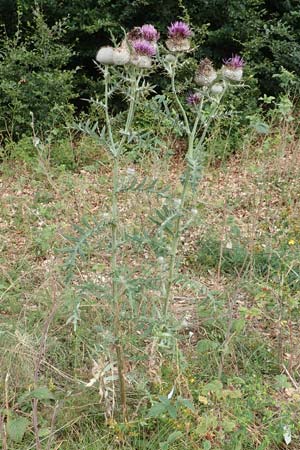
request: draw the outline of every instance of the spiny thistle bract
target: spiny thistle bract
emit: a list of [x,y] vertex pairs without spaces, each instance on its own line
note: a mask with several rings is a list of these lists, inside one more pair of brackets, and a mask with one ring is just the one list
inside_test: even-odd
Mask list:
[[241,81],[243,74],[243,68],[245,64],[245,62],[241,56],[237,55],[232,55],[232,57],[227,59],[223,59],[222,73],[224,77],[232,81]]
[[198,93],[189,93],[189,94],[186,99],[188,104],[193,106],[198,105],[201,101],[201,95]]
[[168,28],[168,38],[166,42],[166,45],[169,51],[174,52],[184,52],[190,50],[191,44],[190,39],[192,35],[192,31],[190,29],[189,25],[184,22],[180,21],[176,21],[176,22],[171,24]]

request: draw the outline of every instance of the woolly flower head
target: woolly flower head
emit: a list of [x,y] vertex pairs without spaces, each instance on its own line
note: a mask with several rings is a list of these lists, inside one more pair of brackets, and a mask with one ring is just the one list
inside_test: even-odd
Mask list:
[[245,63],[245,62],[242,57],[241,57],[238,55],[232,55],[232,57],[227,59],[223,59],[223,64],[227,67],[231,69],[241,69],[244,67]]
[[156,51],[155,47],[152,45],[151,44],[151,43],[144,39],[138,39],[132,42],[132,46],[137,55],[146,56],[150,57],[155,55]]
[[241,81],[241,80],[243,76],[243,67],[245,64],[243,58],[238,55],[232,55],[232,57],[226,60],[223,60],[223,65],[221,71],[223,75],[224,78],[229,80],[232,81],[237,82]]
[[104,46],[99,49],[96,55],[96,58],[97,62],[98,62],[105,65],[109,65],[113,64],[113,62],[114,48],[110,46]]
[[192,33],[189,27],[189,25],[182,21],[175,21],[177,22],[171,24],[168,28],[168,37],[174,39],[178,38],[182,39],[183,38],[187,38],[192,36]]
[[160,35],[159,33],[153,25],[149,24],[144,24],[140,29],[141,37],[146,40],[150,42],[154,42],[158,41]]
[[187,99],[186,100],[189,105],[194,106],[200,103],[201,99],[201,95],[198,93],[190,93],[187,97]]
[[212,62],[207,58],[204,58],[206,59],[201,60],[197,69],[194,80],[197,85],[203,86],[207,86],[211,84],[217,77],[217,73],[214,69]]

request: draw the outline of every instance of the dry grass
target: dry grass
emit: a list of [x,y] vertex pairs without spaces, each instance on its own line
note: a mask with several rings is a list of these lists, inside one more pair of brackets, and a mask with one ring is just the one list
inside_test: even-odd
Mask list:
[[[88,382],[91,377],[93,329],[106,314],[110,314],[110,305],[91,296],[84,302],[81,320],[91,329],[74,333],[71,326],[66,324],[65,305],[72,301],[76,287],[82,281],[91,280],[109,287],[110,280],[109,253],[106,248],[91,249],[85,261],[78,261],[73,284],[66,289],[62,272],[64,256],[59,250],[67,245],[66,235],[72,234],[72,224],[79,224],[82,218],[100,217],[109,212],[110,174],[107,167],[100,166],[97,171],[82,170],[77,173],[61,173],[51,177],[56,186],[54,191],[44,177],[29,167],[19,164],[7,164],[3,169],[1,183],[1,216],[0,220],[1,246],[0,320],[5,333],[0,361],[1,379],[10,372],[9,401],[11,405],[17,404],[17,396],[34,382],[34,366],[43,327],[53,289],[54,276],[59,312],[49,333],[45,354],[41,361],[41,380],[45,383],[52,383],[61,394],[69,384],[74,400],[67,400],[63,412],[66,416],[66,423],[71,423],[83,415],[95,414],[98,409],[92,394],[88,393],[83,406],[80,401],[81,382]],[[271,246],[276,248],[294,241],[293,248],[300,245],[299,209],[300,205],[300,143],[296,138],[286,146],[283,138],[267,148],[264,142],[247,147],[245,153],[232,156],[223,167],[211,167],[207,169],[196,197],[196,206],[199,212],[195,225],[183,236],[180,254],[181,260],[180,275],[189,283],[177,283],[173,291],[174,299],[172,309],[176,318],[182,322],[183,346],[187,355],[193,360],[195,346],[200,339],[209,337],[210,332],[197,312],[208,291],[230,299],[235,298],[233,310],[234,318],[239,318],[241,309],[250,311],[246,319],[249,332],[259,332],[261,339],[267,340],[274,352],[280,338],[282,347],[282,360],[290,370],[288,375],[295,391],[276,392],[280,401],[292,402],[298,393],[299,365],[297,365],[299,337],[297,330],[299,323],[280,324],[281,317],[275,320],[267,310],[258,318],[251,315],[252,308],[256,306],[257,299],[250,289],[244,289],[245,279],[241,276],[229,277],[218,268],[204,272],[194,263],[200,240],[212,232],[219,237],[224,248],[229,247],[232,238],[229,220],[240,229],[240,239],[245,241],[251,252],[258,248]],[[149,229],[149,217],[162,202],[158,197],[140,194],[122,194],[120,213],[124,230]],[[145,161],[135,167],[138,177],[158,178],[175,194],[180,191],[179,177],[183,166],[183,159],[177,158],[175,163],[171,161]],[[141,266],[148,267],[152,276],[156,275],[155,257],[147,247],[137,255],[134,247],[127,244],[120,250],[120,261],[131,268],[136,276],[142,275]],[[154,354],[148,366],[150,378],[157,381],[161,379],[157,369],[162,363]],[[239,372],[238,356],[232,351],[230,364]],[[135,376],[136,364],[128,363],[128,376]],[[260,440],[264,429],[252,430]],[[126,160],[121,170],[126,177]],[[104,240],[110,235],[107,231],[101,236]],[[74,355],[66,354],[73,347]],[[103,308],[99,320],[99,305]],[[247,284],[256,282],[251,277]]]

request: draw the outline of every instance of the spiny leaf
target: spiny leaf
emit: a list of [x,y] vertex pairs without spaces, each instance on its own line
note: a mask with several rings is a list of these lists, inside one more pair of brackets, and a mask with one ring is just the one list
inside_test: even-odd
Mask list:
[[29,423],[28,419],[23,417],[19,417],[8,421],[6,431],[7,429],[7,434],[9,438],[13,441],[17,443],[21,442],[23,438]]

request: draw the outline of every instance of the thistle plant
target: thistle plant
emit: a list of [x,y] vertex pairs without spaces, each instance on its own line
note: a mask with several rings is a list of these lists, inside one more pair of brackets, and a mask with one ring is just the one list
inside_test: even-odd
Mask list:
[[197,88],[188,95],[185,102],[181,99],[176,86],[176,74],[181,65],[184,54],[190,50],[190,40],[192,33],[188,25],[183,22],[176,22],[168,28],[169,37],[165,45],[172,54],[166,55],[162,62],[170,78],[172,93],[178,108],[179,113],[183,120],[183,126],[187,142],[187,152],[185,156],[186,168],[182,178],[182,189],[180,198],[176,200],[176,210],[173,216],[173,226],[171,232],[171,240],[167,276],[163,291],[163,316],[166,320],[172,289],[175,279],[175,271],[178,247],[182,233],[192,221],[185,218],[193,216],[186,208],[188,193],[190,187],[195,194],[201,176],[203,155],[205,140],[211,124],[217,114],[223,97],[232,81],[240,81],[242,78],[244,62],[242,58],[237,55],[223,61],[224,65],[219,73],[215,70],[211,61],[207,58],[201,61],[194,76],[194,82]]
[[[118,197],[121,190],[121,184],[119,170],[120,161],[132,136],[132,126],[136,107],[140,96],[146,95],[152,88],[143,81],[143,76],[152,65],[152,59],[156,53],[156,45],[159,35],[154,26],[145,24],[143,27],[137,28],[127,34],[119,47],[103,47],[98,51],[96,59],[99,63],[99,67],[103,74],[104,86],[104,100],[101,104],[105,115],[105,127],[101,135],[111,158],[112,166],[111,215],[110,219],[111,233],[111,265],[114,345],[116,353],[120,391],[120,399],[122,407],[123,418],[126,418],[126,387],[124,363],[124,356],[120,318],[122,307],[122,290],[120,280],[120,269],[118,259],[120,240],[120,226]],[[110,113],[109,101],[112,95],[116,90],[121,91],[126,97],[128,101],[128,109],[124,129],[115,129],[113,119]],[[123,66],[124,70],[121,74],[119,82],[117,82],[114,68],[109,66]]]
[[[150,247],[156,256],[161,276],[148,282],[142,281],[144,288],[158,291],[160,310],[157,315],[166,323],[175,279],[179,245],[182,233],[192,224],[197,211],[194,205],[187,207],[191,189],[195,193],[201,177],[203,153],[206,138],[212,122],[216,116],[226,91],[231,83],[238,80],[244,64],[241,58],[234,56],[224,62],[224,68],[220,71],[215,70],[212,63],[207,58],[200,62],[196,72],[193,76],[194,89],[182,96],[177,87],[176,78],[178,70],[184,63],[183,59],[186,53],[191,51],[193,34],[188,24],[178,21],[170,25],[166,45],[161,51],[162,56],[158,56],[158,44],[159,34],[153,25],[147,24],[135,28],[127,33],[118,47],[107,46],[99,49],[96,58],[103,76],[104,90],[104,101],[94,100],[95,104],[101,108],[104,116],[105,125],[100,132],[97,124],[80,125],[79,129],[97,137],[99,142],[107,150],[111,163],[111,184],[110,215],[99,224],[96,219],[94,229],[89,228],[76,242],[76,255],[84,241],[100,231],[102,226],[109,226],[111,231],[110,251],[111,255],[111,296],[113,313],[112,322],[113,341],[117,363],[120,396],[123,418],[126,418],[127,403],[125,363],[123,335],[126,331],[123,317],[127,293],[124,282],[120,260],[120,245],[125,239],[120,218],[120,192],[145,191],[149,194],[157,193],[155,181],[138,183],[132,172],[126,171],[130,182],[125,188],[120,173],[120,165],[127,148],[139,138],[134,128],[134,117],[138,105],[153,90],[143,77],[160,62],[170,79],[172,101],[175,102],[177,112],[183,122],[183,133],[187,141],[187,151],[185,157],[186,166],[181,178],[182,186],[180,197],[175,199],[170,195],[165,195],[164,206],[153,215],[152,220],[156,227],[156,234],[144,232],[135,237],[136,241]],[[115,118],[111,113],[110,100],[115,92],[121,93],[126,99],[128,106],[124,126],[120,125],[120,117]],[[141,284],[136,284],[136,291],[142,291]],[[74,257],[71,253],[69,261],[74,265]],[[130,279],[130,283],[134,284],[135,279]],[[232,76],[237,70],[239,75]]]

